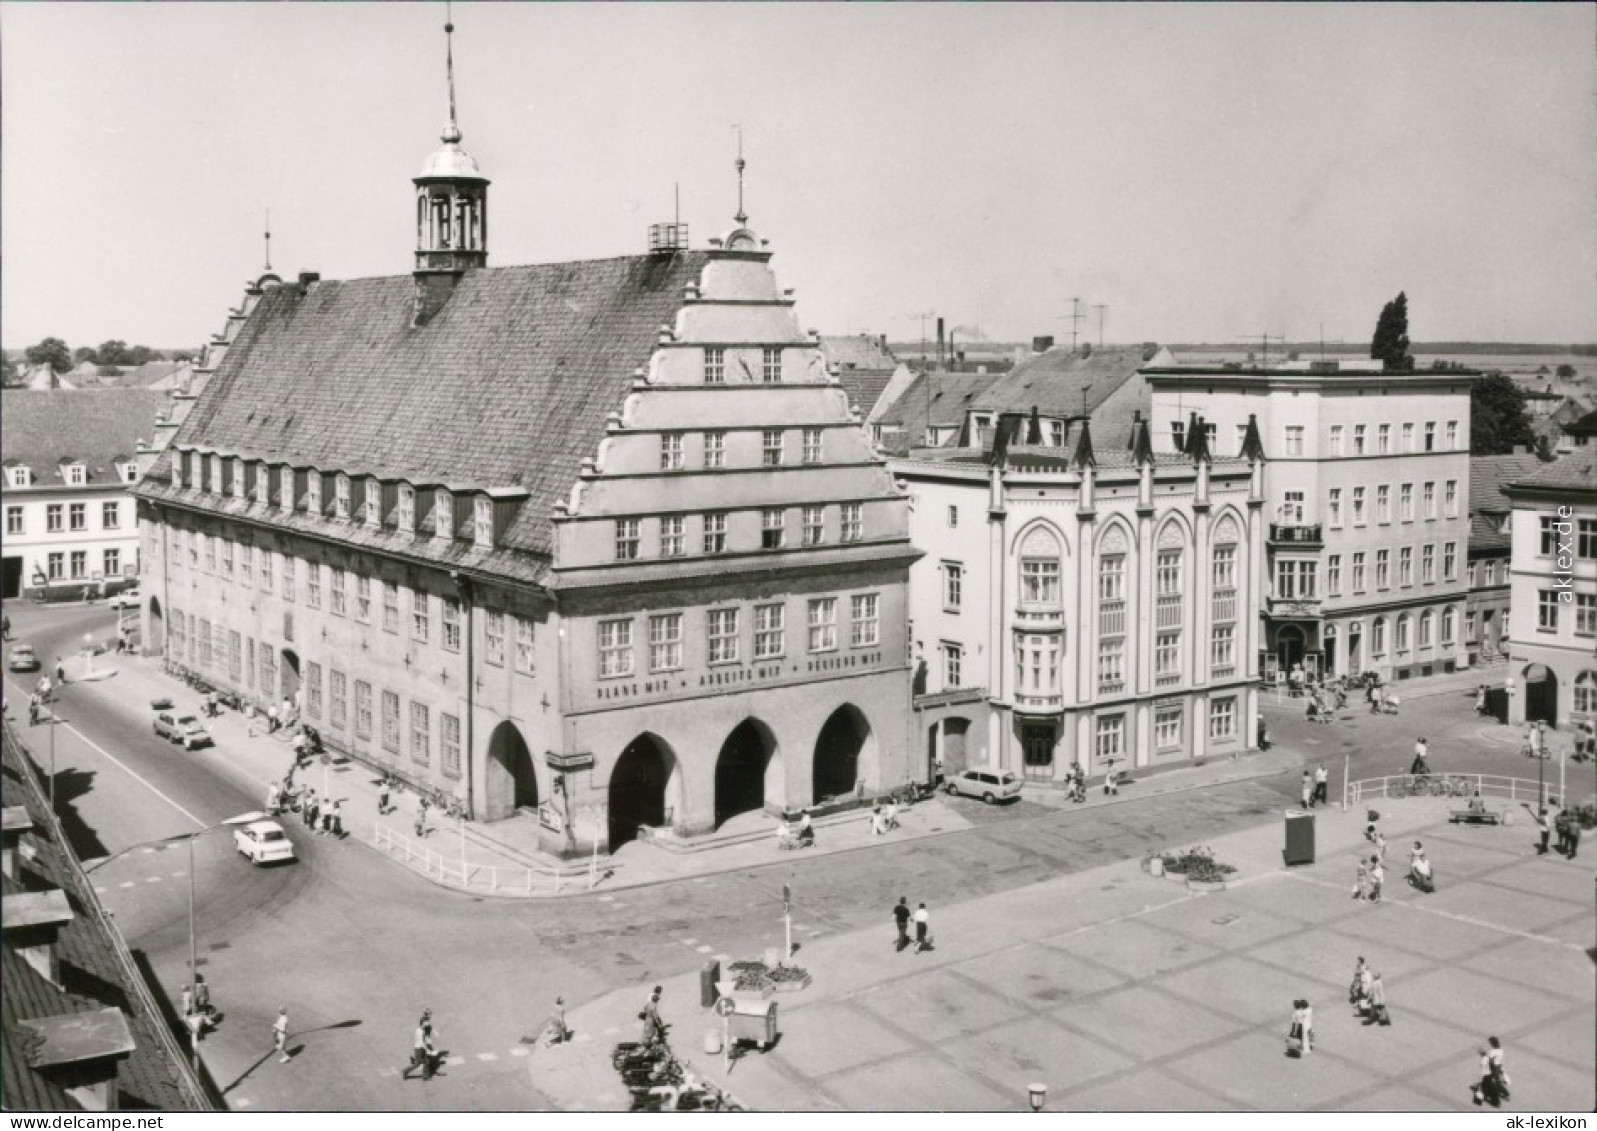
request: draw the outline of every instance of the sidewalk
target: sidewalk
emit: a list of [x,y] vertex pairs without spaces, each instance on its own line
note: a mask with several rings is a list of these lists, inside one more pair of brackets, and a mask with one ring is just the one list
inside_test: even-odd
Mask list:
[[[1590,900],[1592,863],[1534,856],[1526,830],[1447,826],[1444,800],[1424,798],[1386,803],[1382,823],[1393,846],[1422,835],[1438,868],[1438,893],[1423,897],[1401,882],[1402,860],[1390,858],[1386,901],[1373,905],[1347,899],[1362,841],[1363,814],[1317,809],[1318,863],[1287,870],[1281,863],[1282,830],[1268,826],[1215,839],[1216,857],[1239,868],[1227,891],[1196,895],[1127,861],[947,908],[930,901],[935,951],[897,953],[887,907],[880,927],[810,942],[796,958],[816,979],[806,991],[775,995],[781,1039],[763,1055],[747,1046],[728,1076],[703,1039],[721,1025],[699,1002],[697,977],[664,979],[663,1016],[674,1025],[672,1049],[695,1071],[755,1110],[1025,1110],[1028,1083],[1049,1084],[1049,1110],[1467,1110],[1475,1047],[1489,1031],[1503,1038],[1516,1084],[1511,1110],[1591,1110],[1595,1063],[1589,1026],[1595,996],[1587,947],[1597,928]],[[532,1052],[529,1067],[533,1084],[567,1110],[624,1110],[630,1100],[608,1060],[616,1041],[637,1039],[644,987],[609,994],[572,1012],[573,1043]],[[1344,1004],[1347,980],[1360,953],[1383,972],[1396,1024],[1390,1029],[1361,1027]],[[1316,1005],[1317,1047],[1311,1060],[1285,1060],[1281,1037],[1298,995]]]

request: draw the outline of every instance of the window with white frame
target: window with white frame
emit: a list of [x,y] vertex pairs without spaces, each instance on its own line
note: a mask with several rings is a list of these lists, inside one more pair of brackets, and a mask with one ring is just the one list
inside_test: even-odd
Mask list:
[[1362,424],[1355,424],[1353,431],[1353,454],[1357,456],[1365,454],[1366,442],[1366,425]]
[[485,663],[495,666],[503,666],[505,662],[506,648],[506,614],[496,610],[486,610],[483,617],[484,623]]
[[636,559],[639,555],[641,520],[634,518],[628,518],[615,521],[615,560],[622,561]]
[[600,620],[598,627],[600,654],[599,678],[613,678],[631,675],[634,670],[632,636],[633,623],[630,619]]
[[781,549],[785,543],[785,510],[781,508],[762,508],[761,513],[761,549]]
[[679,432],[666,432],[660,436],[660,465],[662,470],[681,470],[684,466],[685,452],[683,434]]
[[25,533],[24,510],[23,506],[6,506],[6,534],[11,535],[20,535]]
[[823,430],[819,428],[804,428],[802,435],[802,459],[805,464],[820,464],[823,459]]
[[1376,518],[1379,523],[1385,524],[1391,522],[1390,491],[1389,485],[1377,485],[1376,492]]
[[1415,451],[1415,428],[1414,423],[1411,422],[1402,424],[1402,444],[1401,451],[1404,453],[1411,453]]
[[1457,567],[1457,542],[1449,541],[1444,544],[1443,549],[1442,567],[1444,580],[1451,581],[1456,579]]
[[1352,554],[1351,577],[1351,589],[1354,594],[1364,593],[1366,585],[1366,551],[1357,551]]
[[707,468],[720,468],[725,466],[726,444],[727,432],[718,430],[704,432],[703,465]]
[[739,647],[738,612],[737,608],[724,608],[707,610],[708,663],[712,664],[731,663],[739,659],[740,651]]
[[679,670],[683,665],[682,640],[682,614],[677,612],[651,615],[649,619],[649,642],[650,670],[654,672]]
[[[357,679],[354,683],[354,729],[357,739],[370,739],[372,732],[372,688],[370,683]],[[265,671],[264,663],[270,656],[269,649],[262,648],[263,672]]]
[[1539,556],[1551,556],[1556,553],[1558,541],[1557,518],[1544,515],[1539,518]]
[[1435,580],[1435,544],[1425,544],[1421,549],[1421,580],[1423,584],[1433,584]]
[[1443,611],[1441,618],[1441,644],[1444,648],[1454,645],[1455,629],[1455,609],[1448,608]]
[[1212,562],[1212,584],[1216,591],[1236,588],[1236,578],[1237,548],[1232,542],[1214,547]]
[[1233,674],[1235,666],[1235,624],[1220,624],[1213,627],[1211,635],[1211,661],[1212,674],[1217,676]]
[[285,552],[282,556],[282,583],[280,592],[283,600],[290,603],[296,601],[297,585],[298,560]]
[[411,638],[416,641],[426,643],[430,636],[430,595],[420,590],[411,590]]
[[1376,551],[1375,575],[1376,589],[1383,590],[1390,588],[1390,551],[1386,549],[1380,549]]
[[437,488],[434,494],[434,533],[438,539],[452,539],[454,534],[453,497],[447,489]]
[[755,633],[754,638],[754,655],[756,660],[767,660],[782,656],[785,651],[785,606],[780,603],[755,605],[754,612]]
[[953,689],[962,686],[962,669],[963,647],[956,643],[944,641],[940,645],[943,661],[944,689]]
[[[304,683],[306,692],[305,701],[305,711],[307,716],[314,719],[320,719],[322,714],[322,666],[314,661],[307,661],[305,668],[306,674]],[[235,641],[238,635],[234,633]]]
[[1336,596],[1341,594],[1341,555],[1335,554],[1327,556],[1326,591],[1328,596]]
[[1448,450],[1458,450],[1459,428],[1459,422],[1455,420],[1447,421],[1446,428],[1446,444]]
[[412,701],[410,705],[410,732],[411,736],[410,749],[412,763],[419,765],[429,765],[431,758],[430,725],[430,709],[424,704]]
[[1458,481],[1450,479],[1446,481],[1444,488],[1444,515],[1450,519],[1458,516]]
[[120,548],[111,547],[103,549],[103,573],[108,579],[117,576],[121,573]]
[[69,508],[69,529],[73,531],[83,531],[87,529],[86,513],[87,507],[85,503],[70,503]]
[[1386,621],[1384,617],[1376,617],[1372,623],[1371,642],[1371,653],[1373,657],[1383,657],[1386,653]]
[[1379,424],[1377,435],[1377,454],[1385,455],[1391,452],[1391,424]]
[[355,603],[355,619],[362,624],[370,624],[371,614],[371,578],[357,573],[354,577]]
[[1317,563],[1311,560],[1287,560],[1276,560],[1276,577],[1275,598],[1283,600],[1314,600],[1317,596]]
[[667,516],[660,519],[660,553],[662,557],[680,557],[685,555],[685,519],[681,516]]
[[1125,717],[1122,713],[1097,717],[1095,728],[1095,753],[1099,766],[1105,768],[1123,759],[1125,754]]
[[365,496],[363,503],[364,518],[367,525],[380,528],[384,518],[382,500],[383,496],[382,483],[376,476],[366,478]]
[[1412,522],[1414,518],[1414,499],[1412,483],[1404,483],[1400,485],[1399,499],[1400,519],[1405,522]]
[[1124,690],[1124,636],[1100,639],[1098,649],[1098,688],[1101,693],[1114,693]]
[[1362,486],[1354,486],[1352,496],[1352,521],[1355,526],[1366,526],[1366,488]]
[[817,505],[807,505],[802,508],[803,530],[803,545],[808,546],[821,545],[824,541],[825,519],[825,508]]
[[1597,559],[1597,519],[1583,519],[1577,519],[1577,543],[1576,552],[1578,557],[1589,560]]
[[856,542],[863,539],[862,504],[856,503],[843,503],[840,509],[840,542]]
[[721,347],[706,347],[704,351],[703,364],[703,379],[705,384],[723,384],[725,380],[725,349]]
[[321,518],[323,511],[322,482],[322,472],[313,470],[307,475],[306,508],[308,513]]
[[957,506],[951,505],[946,508],[946,523],[949,528],[957,528],[959,520],[959,512]]
[[383,596],[383,628],[386,632],[397,634],[399,630],[399,601],[397,584],[383,582],[382,586]]
[[960,612],[962,605],[963,571],[962,562],[943,561],[942,565],[943,581],[943,607],[945,611]]
[[444,775],[451,778],[459,778],[462,774],[460,744],[460,721],[457,716],[441,711],[439,715],[440,729],[440,768]]
[[1211,700],[1209,714],[1209,738],[1216,740],[1234,739],[1237,735],[1237,698],[1228,696]]
[[762,433],[762,466],[780,466],[784,461],[784,431],[780,429],[764,429]]
[[480,495],[474,499],[474,544],[480,548],[492,547],[494,540],[493,503],[489,497]]
[[1597,635],[1597,594],[1589,593],[1576,593],[1575,598],[1575,634],[1582,636],[1590,636]]
[[47,556],[47,578],[52,581],[63,579],[65,575],[65,555],[61,552],[49,552]]
[[447,652],[459,652],[461,647],[461,607],[459,601],[445,596],[441,601],[442,648]]
[[723,512],[713,512],[703,515],[703,553],[707,555],[721,554],[727,552],[727,514]]
[[1413,548],[1404,546],[1399,549],[1398,580],[1399,586],[1411,586],[1413,582]]
[[262,547],[259,552],[259,587],[262,592],[270,594],[274,588],[274,565],[275,553]]
[[1061,600],[1061,582],[1060,563],[1056,558],[1026,557],[1021,560],[1021,601],[1025,606],[1059,607]]
[[859,594],[851,596],[851,647],[872,647],[877,645],[880,641],[879,595],[873,594]]
[[1290,457],[1295,456],[1302,456],[1304,452],[1304,425],[1288,425],[1285,429],[1285,455]]
[[1161,632],[1156,635],[1155,644],[1155,674],[1161,681],[1170,680],[1179,677],[1180,671],[1179,655],[1180,649],[1180,632]]
[[1473,644],[1477,642],[1477,618],[1474,610],[1467,610],[1464,617],[1465,639],[1466,644]]
[[80,580],[86,578],[88,573],[87,562],[87,551],[70,551],[70,578]]
[[1327,507],[1327,520],[1329,527],[1338,528],[1342,526],[1342,488],[1330,488],[1328,492]]
[[1553,590],[1539,590],[1537,597],[1537,618],[1536,627],[1539,632],[1556,633],[1558,625],[1558,592]]
[[345,570],[337,567],[330,567],[329,576],[329,609],[332,615],[343,617],[347,615],[347,575]]
[[513,618],[515,629],[515,651],[514,668],[516,672],[528,675],[535,674],[536,666],[535,641],[535,620],[518,616]]
[[773,347],[764,347],[762,351],[762,382],[767,383],[779,383],[782,378],[782,349]]
[[1395,622],[1395,651],[1400,654],[1406,654],[1410,649],[1410,623],[1411,619],[1409,613],[1402,613],[1397,616]]
[[1424,452],[1430,452],[1436,450],[1435,446],[1437,425],[1435,421],[1425,423],[1423,436]]
[[1433,520],[1437,517],[1436,506],[1436,485],[1434,481],[1426,481],[1423,485],[1422,497],[1424,518],[1428,521]]
[[1578,674],[1573,683],[1572,709],[1576,712],[1588,715],[1597,714],[1597,671],[1587,670]]
[[408,534],[414,533],[415,515],[415,495],[414,488],[409,484],[402,483],[399,487],[396,525],[400,532]]
[[837,646],[837,631],[836,620],[837,602],[834,597],[810,599],[808,603],[808,650],[812,653],[834,650]]
[[107,530],[120,529],[120,501],[113,500],[102,502],[102,527]]
[[31,469],[21,466],[15,466],[7,469],[7,479],[8,485],[14,488],[25,488],[31,486]]
[[220,544],[221,576],[226,580],[231,581],[234,576],[234,545],[230,540],[217,539]]
[[1429,609],[1420,614],[1419,623],[1418,646],[1422,649],[1430,648],[1433,643],[1433,614]]
[[1155,745],[1157,749],[1166,750],[1180,747],[1182,740],[1183,709],[1180,705],[1158,706],[1155,711],[1154,724]]
[[381,707],[382,713],[382,736],[381,741],[384,748],[396,754],[399,753],[401,740],[400,731],[400,698],[397,693],[385,690],[382,693]]
[[1331,456],[1343,456],[1343,442],[1344,426],[1340,424],[1332,424],[1329,428],[1329,439],[1328,444]]
[[351,512],[351,482],[347,475],[340,473],[335,480],[335,498],[334,502],[335,516],[340,519],[349,519]]
[[1280,523],[1292,525],[1302,524],[1304,520],[1304,509],[1305,496],[1303,491],[1288,490],[1284,494],[1284,502],[1280,510]]

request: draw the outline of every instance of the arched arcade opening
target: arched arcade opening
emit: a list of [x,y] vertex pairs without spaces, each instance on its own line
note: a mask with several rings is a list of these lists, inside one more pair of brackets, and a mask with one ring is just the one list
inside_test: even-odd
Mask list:
[[519,730],[512,721],[504,720],[497,725],[490,738],[485,769],[482,817],[492,822],[512,816],[520,809],[536,809],[540,801],[534,761]]
[[815,743],[812,768],[813,802],[819,804],[827,800],[853,794],[866,775],[870,759],[875,756],[871,729],[864,715],[852,704],[845,704],[833,712],[821,729]]
[[667,804],[667,794],[676,765],[675,757],[664,742],[652,735],[644,734],[631,741],[623,751],[611,774],[608,792],[608,848],[612,853],[638,837],[640,826],[660,827],[669,823],[670,814]]
[[742,813],[764,809],[769,792],[767,782],[776,745],[768,728],[753,718],[745,720],[730,733],[723,744],[716,763],[715,784],[715,822],[717,827]]

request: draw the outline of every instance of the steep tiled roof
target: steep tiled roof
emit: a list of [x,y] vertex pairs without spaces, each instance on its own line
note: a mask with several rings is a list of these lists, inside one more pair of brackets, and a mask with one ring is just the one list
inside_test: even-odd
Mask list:
[[153,440],[156,417],[170,404],[165,392],[141,389],[11,390],[0,393],[0,452],[6,464],[20,464],[32,468],[37,486],[63,486],[58,462],[66,458],[86,464],[89,484],[102,485],[118,481],[113,461],[118,458],[134,459],[138,439]]
[[1511,492],[1519,488],[1530,488],[1578,491],[1597,495],[1597,447],[1587,446],[1541,466],[1539,470],[1514,479],[1504,486]]
[[1087,357],[1063,347],[1056,347],[1025,359],[993,383],[977,400],[973,408],[1003,411],[1029,411],[1034,405],[1045,415],[1074,415],[1089,414],[1136,374],[1145,363],[1144,348],[1114,348],[1092,351]]
[[877,422],[885,427],[899,427],[919,432],[925,425],[962,425],[966,413],[976,398],[1003,375],[933,372],[917,377],[897,400],[885,409]]
[[837,375],[840,383],[847,393],[850,405],[858,411],[862,421],[869,417],[877,402],[893,376],[893,370],[842,370]]
[[[697,282],[707,254],[687,253],[466,271],[443,307],[422,326],[412,326],[416,282],[408,275],[275,288],[262,296],[173,442],[227,450],[262,459],[283,458],[318,468],[410,478],[418,483],[455,482],[524,487],[531,496],[504,539],[507,546],[546,557],[552,548],[551,511],[578,478],[583,458],[593,457],[605,433],[605,416],[620,409],[638,368],[648,363],[661,325],[673,325],[686,283]],[[169,492],[170,455],[151,469],[142,493],[157,497]]]
[[1562,425],[1563,431],[1570,435],[1597,435],[1597,411],[1592,411],[1568,423]]
[[851,369],[892,371],[898,364],[897,359],[878,336],[861,334],[844,336],[820,336],[819,344],[827,363],[837,365],[841,376]]
[[1470,478],[1469,509],[1472,514],[1484,512],[1508,512],[1511,508],[1510,501],[1502,492],[1503,486],[1532,474],[1543,466],[1542,461],[1533,453],[1489,456],[1475,456],[1470,459],[1469,470]]

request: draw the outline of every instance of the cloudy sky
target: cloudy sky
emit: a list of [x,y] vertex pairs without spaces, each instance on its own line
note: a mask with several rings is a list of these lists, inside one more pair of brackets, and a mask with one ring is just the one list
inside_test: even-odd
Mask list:
[[[639,253],[650,222],[671,218],[675,183],[697,243],[728,226],[735,207],[734,123],[745,129],[749,211],[809,327],[915,337],[923,310],[1004,338],[1069,334],[1071,298],[1106,306],[1106,340],[1233,341],[1246,333],[1367,342],[1382,303],[1406,289],[1414,338],[1597,342],[1597,8],[1589,4],[1443,5],[455,5],[455,45],[463,142],[492,180],[490,262],[503,265]],[[4,265],[0,341],[13,349],[55,334],[75,346],[114,337],[165,347],[198,345],[262,265],[262,212],[271,209],[273,267],[346,278],[407,272],[414,243],[411,183],[445,122],[442,4],[36,4],[0,3],[0,179]]]

